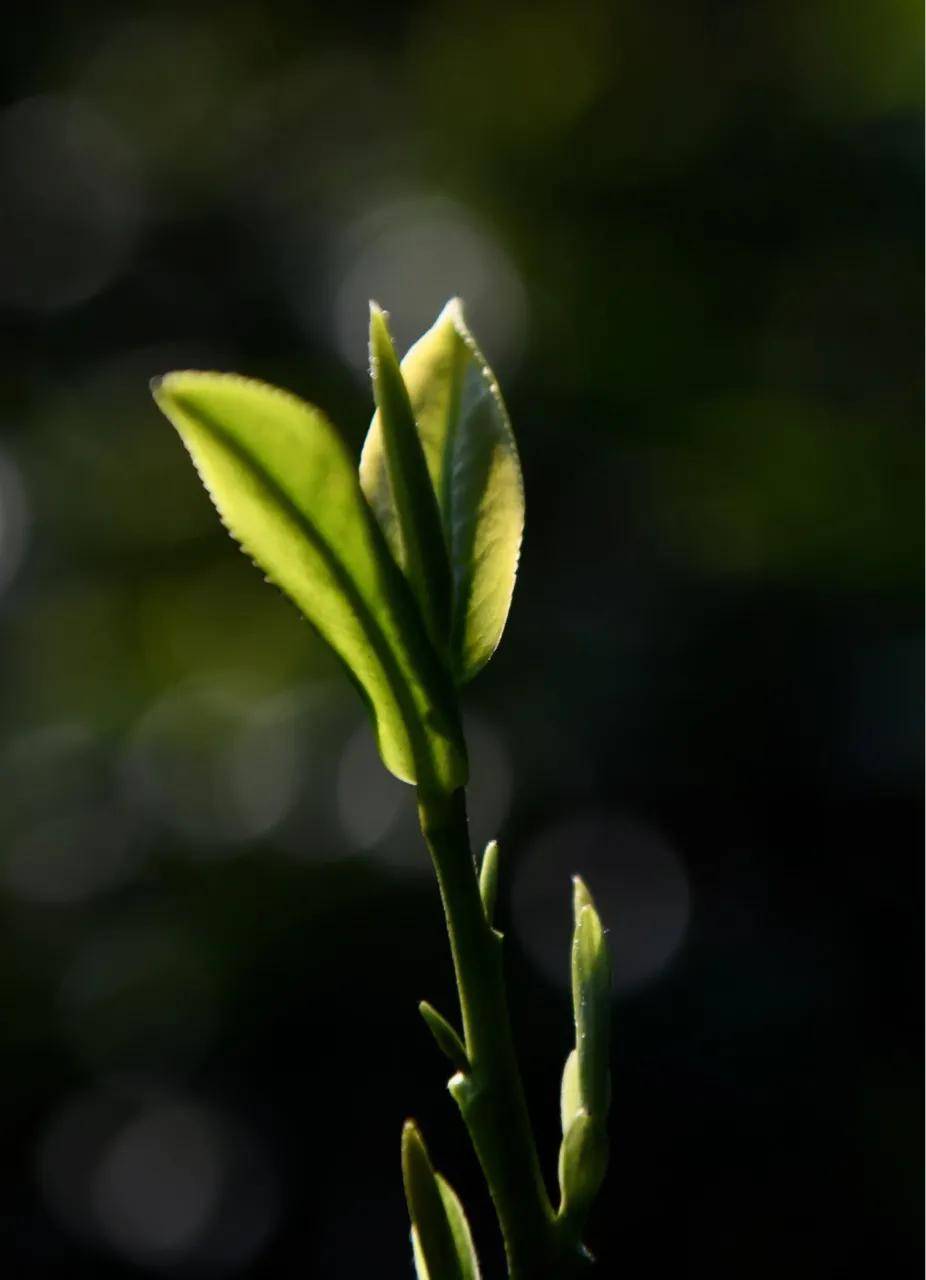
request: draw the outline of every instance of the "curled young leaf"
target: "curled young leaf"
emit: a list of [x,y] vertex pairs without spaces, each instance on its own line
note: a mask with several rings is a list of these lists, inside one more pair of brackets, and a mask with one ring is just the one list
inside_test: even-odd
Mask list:
[[422,1001],[419,1005],[419,1010],[437,1045],[457,1070],[465,1073],[471,1069],[465,1047],[459,1035],[447,1020],[428,1002]]
[[611,990],[610,960],[600,919],[584,883],[576,876],[574,894],[575,922],[572,952],[572,986],[576,1039],[578,1087],[582,1107],[594,1119],[604,1119],[609,1105],[609,1033]]
[[353,465],[336,431],[318,410],[284,391],[235,375],[178,371],[162,378],[152,387],[157,403],[177,429],[226,527],[275,584],[287,593],[342,660],[364,696],[373,717],[380,752],[387,767],[400,778],[435,791],[451,791],[466,780],[466,756],[452,684],[427,637],[408,585],[394,562],[363,497]]
[[[451,664],[459,684],[472,678],[494,653],[505,625],[514,586],[524,524],[524,495],[520,463],[510,423],[495,379],[464,322],[461,304],[457,298],[448,303],[432,328],[413,345],[400,365],[439,509],[452,578]],[[379,413],[373,418],[361,459],[361,483],[394,553],[406,570],[410,569],[388,463]]]
[[608,1161],[607,1135],[602,1122],[590,1116],[583,1110],[578,1110],[565,1133],[560,1147],[559,1164],[559,1178],[561,1194],[560,1215],[581,1223],[587,1215],[604,1179]]
[[433,642],[440,652],[445,652],[449,638],[451,598],[450,572],[437,502],[420,441],[412,408],[383,312],[375,303],[371,303],[370,332],[370,364],[379,425],[383,443],[390,488],[395,503],[397,535],[402,549],[402,562]]
[[561,1128],[564,1136],[581,1107],[581,1098],[577,1049],[573,1049],[567,1057],[562,1076],[560,1098],[561,1120]]

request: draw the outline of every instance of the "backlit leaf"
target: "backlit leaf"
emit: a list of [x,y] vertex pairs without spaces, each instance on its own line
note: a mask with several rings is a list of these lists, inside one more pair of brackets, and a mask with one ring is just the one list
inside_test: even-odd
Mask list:
[[577,1050],[573,1049],[568,1056],[564,1068],[561,1084],[560,1104],[561,1108],[561,1132],[565,1135],[581,1106],[581,1097],[579,1081],[578,1056]]
[[397,530],[405,571],[426,623],[430,637],[440,652],[445,652],[449,639],[451,596],[450,571],[437,502],[420,442],[411,405],[383,312],[375,303],[371,303],[370,334],[370,358],[372,379],[391,492],[395,501]]
[[[476,674],[494,652],[505,624],[514,586],[524,522],[523,482],[517,450],[506,411],[496,381],[465,324],[460,303],[456,299],[447,304],[436,322],[409,351],[400,364],[440,512],[452,577],[451,661],[456,679],[462,683]],[[388,467],[379,414],[373,418],[361,459],[361,483],[398,561],[409,568]]]
[[608,1160],[607,1136],[602,1122],[590,1116],[581,1109],[574,1117],[564,1135],[559,1154],[559,1177],[561,1193],[560,1214],[581,1221],[586,1216],[605,1176]]
[[153,388],[156,401],[179,432],[226,527],[275,584],[287,593],[344,662],[370,707],[382,760],[396,776],[434,790],[451,790],[466,781],[465,753],[452,685],[427,638],[416,605],[363,498],[352,462],[335,430],[317,409],[278,389],[234,375],[182,371],[166,375]]
[[578,1083],[582,1106],[594,1118],[602,1120],[607,1113],[609,1102],[609,1037],[611,986],[610,960],[600,919],[584,883],[576,876],[574,895],[575,923],[572,952],[572,984],[578,1069]]

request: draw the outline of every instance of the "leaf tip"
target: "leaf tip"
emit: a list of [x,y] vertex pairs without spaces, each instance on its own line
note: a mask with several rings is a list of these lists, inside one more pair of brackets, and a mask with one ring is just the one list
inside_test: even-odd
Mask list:
[[462,325],[465,327],[464,312],[464,304],[462,298],[458,296],[453,296],[445,304],[438,319],[448,319],[458,327]]
[[391,344],[391,338],[388,323],[389,313],[376,301],[371,299],[369,303],[370,323],[370,340],[371,350],[377,345],[384,342]]
[[410,1203],[413,1198],[412,1192],[415,1186],[416,1180],[422,1173],[433,1176],[430,1162],[421,1132],[414,1120],[408,1117],[403,1124],[401,1140],[401,1158],[404,1180]]
[[403,1147],[416,1140],[420,1143],[421,1139],[420,1131],[414,1119],[407,1117],[403,1124],[402,1135],[402,1141]]
[[572,877],[573,883],[573,901],[574,918],[577,924],[584,907],[594,907],[594,903],[587,886],[581,876],[576,875]]
[[374,300],[370,300],[369,349],[371,372],[375,388],[380,370],[383,363],[388,367],[390,359],[395,362],[396,358],[388,323],[388,313]]

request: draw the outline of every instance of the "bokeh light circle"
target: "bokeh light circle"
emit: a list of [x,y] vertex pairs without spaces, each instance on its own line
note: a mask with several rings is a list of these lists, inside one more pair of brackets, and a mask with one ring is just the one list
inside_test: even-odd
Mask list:
[[479,336],[487,358],[498,371],[510,372],[521,352],[526,338],[527,308],[524,285],[514,263],[489,229],[459,204],[442,197],[412,196],[366,211],[347,228],[336,256],[339,281],[334,300],[334,330],[341,355],[358,369],[368,365],[368,302],[375,299],[389,311],[390,324],[400,355],[431,325],[450,296],[464,297],[468,319]]
[[539,834],[517,865],[513,890],[513,916],[518,935],[529,955],[550,980],[562,987],[570,983],[571,877],[580,873],[589,887],[608,934],[616,991],[626,991],[645,986],[666,968],[684,941],[690,914],[690,892],[687,874],[679,856],[662,834],[649,825],[620,814],[595,811],[558,821]]
[[112,1079],[93,1089],[71,1096],[51,1117],[38,1143],[35,1165],[40,1192],[52,1215],[70,1234],[144,1270],[177,1274],[231,1275],[246,1269],[260,1253],[276,1224],[280,1209],[279,1181],[261,1142],[236,1119],[194,1098],[124,1079]]
[[38,313],[59,311],[86,301],[104,289],[123,267],[133,247],[142,214],[142,192],[137,162],[127,143],[104,117],[82,102],[52,95],[42,95],[18,101],[0,113],[0,189],[5,194],[0,209],[0,303]]

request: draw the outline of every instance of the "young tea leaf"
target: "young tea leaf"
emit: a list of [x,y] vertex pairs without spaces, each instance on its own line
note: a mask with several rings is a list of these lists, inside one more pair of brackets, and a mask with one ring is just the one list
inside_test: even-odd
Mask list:
[[606,1172],[608,1160],[607,1136],[602,1123],[580,1110],[574,1117],[563,1137],[559,1158],[559,1178],[561,1194],[560,1214],[581,1221],[585,1218],[601,1186]]
[[576,877],[574,898],[576,915],[572,952],[572,981],[579,1091],[583,1108],[595,1119],[604,1119],[609,1103],[609,1032],[611,989],[610,961],[600,919],[583,882]]
[[567,1057],[562,1077],[560,1097],[561,1115],[561,1128],[564,1136],[581,1107],[581,1096],[579,1078],[578,1055],[577,1050],[573,1049]]
[[419,438],[411,405],[383,312],[375,303],[371,303],[370,332],[370,360],[378,423],[383,443],[390,488],[395,502],[397,536],[401,547],[401,560],[427,626],[430,637],[439,651],[445,652],[449,639],[451,596],[450,571],[438,507]]
[[426,635],[416,605],[363,498],[351,460],[335,430],[317,409],[278,389],[234,375],[180,371],[167,375],[153,386],[156,401],[178,431],[226,527],[275,584],[287,593],[347,666],[372,712],[380,752],[387,767],[401,779],[448,792],[466,781],[466,761],[454,690]]
[[[432,328],[417,341],[400,364],[441,517],[452,574],[451,659],[456,679],[461,683],[473,677],[495,651],[507,618],[516,575],[524,521],[523,483],[517,449],[498,385],[464,322],[460,300],[449,302]],[[372,421],[361,459],[361,483],[398,560],[408,568],[379,415]]]

